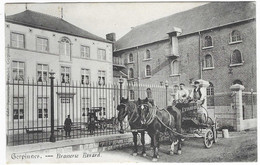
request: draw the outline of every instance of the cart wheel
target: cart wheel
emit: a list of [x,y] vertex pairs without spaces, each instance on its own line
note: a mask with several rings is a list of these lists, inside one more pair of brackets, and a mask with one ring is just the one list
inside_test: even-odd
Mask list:
[[212,145],[214,140],[214,136],[212,130],[210,129],[208,129],[205,134],[204,137],[204,144],[206,148],[210,148]]

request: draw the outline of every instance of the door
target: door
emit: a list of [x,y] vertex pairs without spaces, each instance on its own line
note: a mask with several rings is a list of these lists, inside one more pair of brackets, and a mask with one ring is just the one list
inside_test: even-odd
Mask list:
[[74,115],[73,112],[73,99],[71,98],[60,98],[60,107],[59,105],[60,109],[59,111],[60,113],[60,124],[63,125],[65,120],[69,114],[72,121],[73,122]]

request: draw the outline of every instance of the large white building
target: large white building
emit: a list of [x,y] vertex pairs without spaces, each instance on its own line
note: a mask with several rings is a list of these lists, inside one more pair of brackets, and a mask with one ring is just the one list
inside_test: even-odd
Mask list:
[[[6,16],[5,25],[6,67],[6,79],[12,83],[28,84],[28,82],[41,83],[50,82],[49,73],[51,71],[55,72],[55,82],[65,86],[69,86],[77,83],[82,86],[87,85],[91,82],[101,85],[108,84],[112,84],[113,80],[112,59],[112,42],[97,36],[79,28],[63,19],[29,10],[13,15]],[[21,123],[25,123],[25,127],[31,127],[33,122],[37,124],[46,123],[37,121],[45,119],[49,124],[50,108],[50,94],[49,89],[40,90],[36,91],[32,94],[30,87],[26,86],[22,88],[7,86],[8,96],[7,104],[8,112],[9,128],[14,128]],[[82,117],[83,112],[87,108],[99,106],[103,105],[106,109],[111,109],[112,105],[108,104],[112,98],[109,93],[100,97],[98,93],[91,96],[91,92],[83,95],[76,92],[69,91],[69,88],[63,89],[56,88],[55,95],[55,101],[58,105],[55,104],[55,120],[60,119],[56,124],[62,124],[65,118],[69,113],[74,120]],[[109,112],[102,112],[104,114]]]

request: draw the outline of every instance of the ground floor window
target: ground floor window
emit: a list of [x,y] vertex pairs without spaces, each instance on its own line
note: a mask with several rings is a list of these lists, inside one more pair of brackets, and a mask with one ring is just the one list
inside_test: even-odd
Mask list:
[[16,120],[20,119],[24,119],[24,98],[22,97],[14,97],[13,100],[13,119]]
[[46,97],[38,97],[38,118],[40,119],[44,118],[48,118],[48,98]]
[[102,116],[106,115],[106,99],[104,98],[99,98],[99,106],[103,108],[102,109],[100,113],[100,115],[104,115]]
[[87,116],[88,113],[90,109],[90,98],[82,98],[82,113],[81,111],[82,115],[83,116]]

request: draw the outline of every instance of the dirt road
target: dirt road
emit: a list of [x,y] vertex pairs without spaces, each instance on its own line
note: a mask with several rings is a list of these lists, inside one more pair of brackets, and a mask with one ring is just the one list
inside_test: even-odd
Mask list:
[[[169,156],[169,149],[170,145],[167,143],[161,144],[159,151],[160,159],[157,161],[162,162],[253,162],[257,161],[257,130],[249,130],[251,131],[235,132],[230,132],[230,138],[226,139],[222,138],[222,137],[218,139],[218,142],[214,144],[210,149],[205,149],[202,138],[194,138],[186,139],[183,144],[182,149],[182,155],[177,155]],[[153,152],[148,145],[147,148],[147,157],[142,157],[138,153],[138,159],[140,162],[144,161],[146,162],[151,160]],[[132,154],[132,148],[123,148],[123,149],[111,152],[122,154],[127,154],[125,153]],[[141,151],[141,148],[138,150]]]

